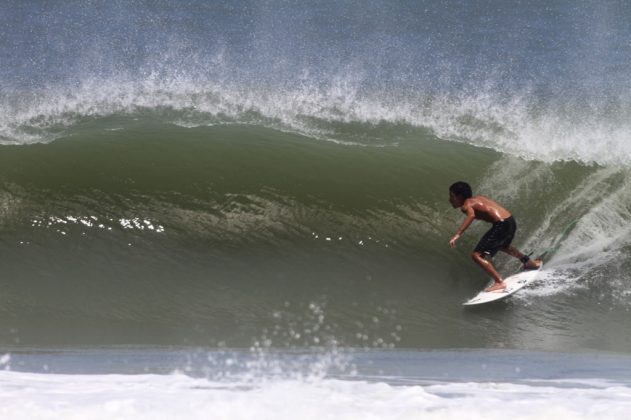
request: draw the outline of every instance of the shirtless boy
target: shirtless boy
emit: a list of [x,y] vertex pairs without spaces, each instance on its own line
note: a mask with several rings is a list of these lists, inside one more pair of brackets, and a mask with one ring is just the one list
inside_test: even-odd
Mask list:
[[493,278],[494,284],[484,290],[487,292],[500,291],[506,288],[504,281],[491,262],[487,260],[487,256],[491,258],[500,250],[520,260],[523,264],[523,268],[527,270],[540,268],[541,261],[531,259],[511,245],[516,229],[516,223],[510,212],[492,200],[484,196],[472,196],[471,186],[464,182],[456,182],[449,187],[449,200],[454,208],[459,208],[466,216],[464,221],[449,242],[450,247],[455,247],[456,242],[475,219],[481,220],[491,223],[492,227],[481,239],[472,253],[473,260]]

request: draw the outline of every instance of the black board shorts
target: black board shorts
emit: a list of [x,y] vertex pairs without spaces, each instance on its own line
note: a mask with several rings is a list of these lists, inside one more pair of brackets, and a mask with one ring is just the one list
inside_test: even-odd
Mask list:
[[477,245],[474,250],[476,252],[482,253],[492,257],[502,248],[507,247],[510,245],[514,237],[516,230],[516,222],[512,216],[499,222],[493,223],[492,227],[486,232]]

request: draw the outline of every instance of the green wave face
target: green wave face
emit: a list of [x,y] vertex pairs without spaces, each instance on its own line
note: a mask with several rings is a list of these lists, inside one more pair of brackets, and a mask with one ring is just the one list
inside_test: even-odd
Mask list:
[[[573,345],[589,347],[579,332],[578,320],[588,317],[596,330],[602,321],[597,308],[605,301],[615,314],[624,314],[629,277],[625,274],[629,196],[626,192],[629,174],[626,168],[529,161],[483,148],[443,140],[409,127],[387,127],[398,135],[396,144],[374,146],[334,142],[253,125],[225,125],[191,128],[145,121],[113,130],[104,122],[74,128],[70,135],[50,143],[0,147],[0,168],[3,235],[2,248],[4,277],[1,301],[3,341],[36,344],[146,343],[247,346],[265,336],[273,346],[306,346],[335,343],[354,346],[455,347],[518,345],[529,338],[541,340],[540,348],[557,348],[560,344],[546,341],[546,337],[561,328]],[[486,227],[483,222],[475,223],[452,250],[446,244],[463,218],[448,202],[448,186],[456,180],[468,180],[476,192],[493,197],[512,211],[519,225],[515,246],[536,252],[555,247],[546,266],[546,280],[506,307],[470,315],[461,311],[460,303],[480,289],[487,280],[467,257]],[[515,329],[506,318],[506,312],[533,318],[533,325]],[[518,268],[518,262],[499,255],[494,261],[507,275]],[[494,335],[480,335],[480,316],[497,326]],[[555,324],[557,317],[576,317],[576,327]],[[606,342],[621,350],[627,342],[615,341],[603,328]]]

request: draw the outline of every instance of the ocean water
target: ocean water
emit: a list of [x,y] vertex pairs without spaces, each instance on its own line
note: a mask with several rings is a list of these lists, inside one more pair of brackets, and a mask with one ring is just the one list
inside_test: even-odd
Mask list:
[[312,350],[255,353],[243,350],[193,351],[180,348],[94,348],[66,350],[56,349],[40,350],[26,349],[4,361],[12,366],[9,371],[0,371],[2,386],[0,414],[7,418],[182,418],[291,419],[298,418],[385,419],[504,418],[508,415],[521,419],[546,418],[626,418],[631,404],[629,357],[609,354],[585,355],[497,350],[457,351],[392,351],[372,350],[317,353]]
[[[0,356],[2,418],[457,418],[621,418],[630,409],[631,245],[631,85],[627,70],[631,61],[631,6],[625,1],[309,1],[216,1],[7,2],[0,13]],[[510,209],[518,223],[516,247],[545,257],[546,266],[536,282],[507,301],[474,309],[460,306],[488,281],[468,256],[487,226],[476,222],[452,250],[447,243],[463,217],[448,204],[448,186],[461,179]],[[517,271],[520,263],[498,254],[494,261],[504,275]]]

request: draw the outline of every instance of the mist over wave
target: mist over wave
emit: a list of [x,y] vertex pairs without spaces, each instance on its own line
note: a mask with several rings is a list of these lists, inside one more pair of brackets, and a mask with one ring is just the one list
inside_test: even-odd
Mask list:
[[7,145],[52,141],[87,120],[106,117],[151,118],[186,126],[238,123],[257,124],[351,144],[397,144],[397,138],[372,129],[382,124],[429,130],[442,139],[465,142],[526,158],[552,162],[561,160],[608,165],[629,165],[629,82],[623,70],[629,62],[627,18],[631,12],[624,2],[578,5],[568,4],[510,7],[502,2],[483,2],[474,5],[460,2],[361,2],[318,2],[306,8],[295,3],[248,2],[208,4],[192,1],[171,5],[136,1],[70,5],[43,2],[15,7],[4,16],[3,70],[0,77],[6,87],[0,95],[0,136]]

